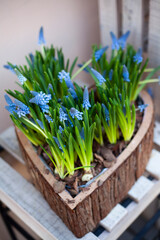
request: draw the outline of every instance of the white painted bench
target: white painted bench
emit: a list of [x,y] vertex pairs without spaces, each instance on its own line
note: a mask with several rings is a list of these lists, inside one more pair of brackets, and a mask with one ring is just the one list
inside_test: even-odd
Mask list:
[[[61,220],[50,208],[48,204],[34,186],[25,179],[1,158],[0,159],[0,200],[9,208],[28,226],[42,239],[53,240],[57,239],[60,240],[74,240],[78,239],[71,233]],[[128,196],[133,200],[126,208],[119,204],[118,203],[115,207],[99,224],[106,229],[97,237],[94,233],[90,232],[80,239],[87,240],[114,240],[118,238],[145,209],[160,193],[160,153],[156,150],[152,150],[152,154],[146,170],[155,179],[151,180],[144,176],[140,177],[128,193]],[[0,145],[10,153],[22,163],[24,162],[19,149],[13,127],[10,127],[0,135]],[[160,124],[156,122],[155,132],[156,132],[154,140],[156,144],[160,145]]]

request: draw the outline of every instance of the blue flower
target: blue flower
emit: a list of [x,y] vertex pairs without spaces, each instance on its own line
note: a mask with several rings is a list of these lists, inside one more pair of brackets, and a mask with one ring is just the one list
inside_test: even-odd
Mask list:
[[102,85],[106,80],[100,73],[95,70],[96,69],[91,68],[91,70],[94,75],[98,80],[100,85]]
[[118,41],[118,40],[112,31],[111,33],[110,31],[110,33],[112,40],[112,49],[114,50],[115,49],[119,50],[119,46],[120,48]]
[[84,127],[82,127],[80,134],[81,138],[84,140],[85,139],[84,132]]
[[31,91],[32,95],[36,96],[35,97],[29,100],[31,101],[28,102],[34,103],[38,105],[45,105],[50,102],[48,101],[51,100],[51,94],[46,94],[42,92],[42,91],[38,93],[39,92]]
[[33,66],[34,64],[34,56],[31,52],[29,55],[29,56],[31,60],[32,64]]
[[5,106],[6,110],[8,110],[12,115],[14,111],[15,113],[16,111],[16,104],[12,102],[12,101],[8,95],[6,93],[5,95],[5,99],[8,105],[9,106]]
[[58,73],[58,79],[59,77],[61,84],[63,80],[65,81],[68,88],[74,89],[74,86],[70,78],[70,73],[66,72],[63,70],[62,71]]
[[34,103],[40,107],[43,112],[48,112],[49,110],[49,106],[46,104],[50,102],[48,101],[51,100],[51,94],[46,94],[41,91],[40,93],[33,91],[31,91],[31,92],[34,97],[35,98],[30,99],[29,103],[30,101],[30,103]]
[[96,62],[100,59],[103,54],[108,48],[108,46],[106,46],[102,48],[94,52],[96,53],[94,54]]
[[127,31],[126,33],[122,35],[118,40],[112,31],[111,33],[110,31],[110,33],[112,40],[112,49],[115,50],[113,49],[119,50],[120,46],[123,50],[125,48],[126,42],[127,39],[130,33],[130,31]]
[[82,103],[83,108],[86,108],[88,110],[91,106],[90,102],[89,101],[89,96],[88,89],[89,88],[85,87],[83,95],[83,105]]
[[[77,95],[74,89],[70,88],[68,90],[72,96],[74,100],[76,97],[77,99]],[[66,97],[67,97],[67,96],[66,95]]]
[[51,88],[53,92],[53,87],[51,83],[48,84],[48,89],[47,89],[49,94],[50,94],[50,90]]
[[113,75],[113,69],[110,69],[109,74],[109,79],[111,82]]
[[130,35],[130,31],[127,31],[126,33],[121,36],[118,40],[119,47],[120,46],[123,50],[125,48],[127,39],[129,36]]
[[61,122],[66,121],[64,120],[68,120],[67,115],[63,110],[61,107],[59,110],[59,117]]
[[58,138],[53,136],[53,138],[55,141],[55,142],[58,146],[61,151],[62,151],[62,148],[59,142]]
[[30,113],[30,111],[28,107],[23,103],[20,101],[16,99],[15,100],[14,104],[8,95],[5,95],[5,99],[8,105],[8,106],[5,107],[7,111],[8,110],[11,114],[14,114],[14,111],[18,116],[19,118],[25,116],[25,115]]
[[63,70],[62,71],[58,73],[58,79],[59,77],[61,84],[64,79],[66,83],[66,81],[71,81],[70,78],[70,74],[66,72]]
[[59,130],[62,135],[62,132],[65,130],[60,126],[59,125]]
[[53,122],[53,120],[50,116],[45,114],[45,118],[47,119],[48,123]]
[[102,75],[105,79],[107,71],[105,70],[104,70]]
[[42,122],[38,119],[36,119],[37,122],[40,127],[44,130],[44,126]]
[[107,122],[108,123],[110,119],[109,112],[106,106],[102,103],[102,106],[104,110],[105,116],[105,118]]
[[19,71],[18,69],[15,69],[16,74],[18,78],[22,85],[24,84],[24,82],[28,79],[22,75]]
[[15,70],[14,69],[16,66],[17,65],[12,66],[15,67],[13,68],[9,65],[4,65],[3,67],[9,70],[13,73],[16,74]]
[[129,82],[130,82],[129,75],[129,73],[126,66],[124,64],[123,66],[123,73],[122,74],[124,81]]
[[[86,69],[88,68],[91,68],[88,64],[87,68],[85,68],[82,70],[88,73],[90,72]],[[83,65],[84,64],[78,64],[78,66],[80,69]]]
[[44,38],[43,29],[43,27],[41,27],[39,32],[38,43],[39,45],[46,44],[46,42]]
[[74,108],[71,108],[70,110],[70,114],[73,119],[76,117],[78,120],[82,120],[83,119],[82,114],[83,116],[83,112],[81,112]]
[[137,64],[141,63],[143,60],[142,54],[142,50],[143,49],[139,48],[135,56],[133,56],[133,62],[137,62]]
[[122,109],[124,115],[126,115],[126,106],[124,105]]
[[72,79],[68,80],[65,81],[68,88],[70,88],[74,90],[74,86],[71,80]]
[[143,112],[148,105],[149,104],[141,104],[143,105],[139,105],[138,108],[140,111],[141,112]]

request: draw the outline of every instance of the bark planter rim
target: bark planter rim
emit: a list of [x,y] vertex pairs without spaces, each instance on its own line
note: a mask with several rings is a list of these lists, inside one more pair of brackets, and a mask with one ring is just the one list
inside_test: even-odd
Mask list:
[[[65,190],[60,193],[57,193],[62,201],[70,210],[74,210],[78,205],[80,203],[99,187],[99,181],[101,181],[101,185],[113,174],[116,172],[116,171],[131,155],[141,142],[149,130],[152,125],[153,121],[153,103],[151,98],[147,92],[143,91],[142,91],[140,95],[143,99],[144,103],[149,105],[145,110],[142,122],[139,129],[134,137],[123,152],[117,157],[117,160],[115,164],[104,172],[90,184],[86,191],[82,191],[75,197],[74,198]],[[16,132],[21,148],[25,149],[25,152],[30,160],[31,158],[35,167],[35,171],[36,171],[40,172],[42,176],[48,183],[52,188],[56,180],[51,172],[48,173],[45,166],[37,154],[34,150],[30,142],[29,141],[17,127],[15,128]],[[79,234],[78,237],[81,236],[80,237],[84,235],[85,234]],[[142,171],[144,171],[146,166],[143,166],[144,170]]]

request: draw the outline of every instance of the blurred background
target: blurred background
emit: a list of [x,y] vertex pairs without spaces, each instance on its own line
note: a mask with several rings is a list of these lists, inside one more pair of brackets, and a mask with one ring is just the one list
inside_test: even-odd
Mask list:
[[[0,0],[0,30],[1,42],[0,46],[1,50],[0,59],[0,89],[1,103],[0,114],[1,118],[0,131],[1,132],[10,125],[12,124],[9,117],[9,113],[4,109],[5,103],[4,97],[3,97],[5,89],[18,89],[18,86],[15,82],[17,81],[17,77],[9,71],[3,68],[3,65],[7,63],[7,61],[17,65],[26,63],[25,56],[39,48],[38,41],[38,35],[40,27],[44,26],[44,34],[48,47],[52,44],[56,47],[63,47],[64,55],[72,61],[76,56],[80,56],[78,62],[80,63],[90,58],[91,54],[91,47],[93,43],[100,44],[99,24],[98,5],[98,0],[87,0],[89,1],[81,0],[58,0],[60,1],[52,0]],[[85,73],[83,73],[77,80],[88,85],[89,81]]]
[[[17,77],[7,70],[2,67],[9,61],[14,64],[25,64],[25,56],[39,48],[37,43],[40,26],[44,26],[44,34],[48,47],[52,42],[55,47],[62,47],[66,57],[72,60],[77,56],[79,56],[78,64],[90,58],[91,54],[91,48],[92,44],[110,45],[111,43],[109,32],[113,31],[118,37],[127,30],[132,30],[128,42],[133,44],[137,50],[140,47],[150,56],[150,66],[157,67],[160,63],[160,18],[159,14],[160,8],[160,1],[152,0],[75,0],[31,0],[0,0],[0,33],[1,39],[0,50],[0,82],[1,86],[0,90],[1,102],[0,114],[1,118],[0,132],[6,129],[11,123],[8,112],[4,109],[5,101],[3,96],[5,89],[18,89],[17,81]],[[156,118],[160,121],[160,112],[158,104],[159,100],[159,95],[160,87],[149,85],[149,87],[153,87],[153,91],[155,100],[156,114]],[[79,81],[83,85],[89,85],[93,82],[85,72],[77,77],[76,81]]]

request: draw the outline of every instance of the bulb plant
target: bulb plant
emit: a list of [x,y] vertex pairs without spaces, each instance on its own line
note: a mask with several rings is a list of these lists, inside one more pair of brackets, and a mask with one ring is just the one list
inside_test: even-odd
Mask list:
[[[7,90],[5,97],[7,104],[6,109],[10,112],[10,116],[15,125],[24,133],[33,145],[40,146],[54,165],[54,173],[59,175],[60,179],[64,179],[67,175],[72,176],[79,169],[83,169],[82,181],[88,181],[93,177],[92,170],[94,158],[93,157],[93,143],[96,142],[100,146],[105,146],[106,139],[110,143],[115,145],[121,134],[126,142],[132,138],[134,132],[136,120],[136,111],[144,112],[146,105],[135,107],[135,101],[139,93],[148,82],[158,81],[150,79],[159,68],[147,70],[148,59],[143,63],[142,53],[140,49],[136,52],[132,46],[125,47],[129,32],[128,32],[118,39],[111,32],[112,42],[113,40],[111,57],[108,61],[105,51],[108,49],[108,45],[101,49],[94,45],[92,57],[85,63],[79,65],[80,69],[73,74],[73,71],[77,61],[77,57],[70,66],[70,60],[65,61],[62,49],[55,49],[53,45],[49,48],[45,46],[46,42],[43,35],[43,28],[41,27],[38,40],[41,50],[29,55],[26,59],[28,65],[20,66],[10,64],[3,66],[17,75],[22,92]],[[96,84],[96,90],[89,91],[86,86],[82,89],[77,83],[72,81],[83,69],[92,76]],[[141,81],[142,73],[150,71],[145,80]],[[49,146],[49,152],[43,147],[46,142]],[[15,99],[13,102],[9,95]]]

